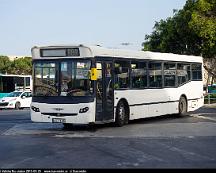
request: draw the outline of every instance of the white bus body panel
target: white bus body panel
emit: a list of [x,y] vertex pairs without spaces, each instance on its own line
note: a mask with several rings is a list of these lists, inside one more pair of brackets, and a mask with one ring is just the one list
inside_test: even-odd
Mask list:
[[[119,100],[124,99],[127,101],[130,109],[130,120],[142,118],[151,117],[169,114],[174,114],[178,113],[178,110],[179,100],[182,95],[185,95],[188,103],[188,107],[187,108],[188,112],[193,111],[203,106],[204,103],[203,92],[202,88],[199,86],[202,86],[202,81],[191,81],[177,88],[150,89],[138,90],[140,89],[134,90],[118,90],[114,91],[114,96],[115,104],[114,102],[115,112]],[[193,88],[193,90],[190,89]]]
[[[62,118],[66,120],[66,123],[87,124],[91,122],[95,122],[95,102],[88,103],[72,104],[52,104],[40,103],[36,103],[32,102],[31,106],[33,106],[40,109],[40,112],[36,112],[31,109],[31,120],[35,122],[52,122],[52,119],[55,118]],[[68,116],[52,116],[48,114],[53,114],[51,113],[70,114],[76,114],[78,115]],[[90,108],[89,109],[86,113],[79,113],[79,110],[86,107]],[[64,109],[59,111],[55,108],[60,109]]]

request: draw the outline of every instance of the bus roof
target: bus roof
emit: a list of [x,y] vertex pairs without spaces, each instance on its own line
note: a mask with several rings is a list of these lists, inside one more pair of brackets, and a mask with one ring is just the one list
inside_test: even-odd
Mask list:
[[[170,53],[164,53],[145,51],[138,51],[132,50],[116,49],[106,48],[99,46],[76,45],[57,45],[55,46],[44,46],[38,47],[36,46],[32,48],[32,55],[33,59],[49,59],[70,58],[78,58],[95,57],[99,56],[103,57],[107,57],[128,58],[156,60],[175,61],[194,62],[198,62],[202,63],[203,61],[202,57],[198,56],[186,55],[182,55]],[[51,57],[41,57],[40,52],[40,50],[47,49],[45,50],[56,49],[63,49],[66,48],[79,48],[79,50],[80,56],[74,57],[59,57],[55,56]]]

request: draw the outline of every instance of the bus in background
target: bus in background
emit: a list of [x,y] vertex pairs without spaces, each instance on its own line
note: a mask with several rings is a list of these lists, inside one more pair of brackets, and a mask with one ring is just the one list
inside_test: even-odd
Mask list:
[[0,74],[0,98],[6,97],[7,95],[8,94],[16,90],[23,89],[21,90],[29,89],[27,90],[32,90],[32,76],[30,75],[21,75],[5,74]]
[[33,94],[31,108],[31,120],[35,122],[40,122],[63,123],[65,127],[75,124],[95,124],[100,123],[115,122],[117,126],[122,126],[128,123],[128,121],[141,118],[159,116],[169,114],[177,114],[182,115],[189,111],[193,111],[203,106],[204,101],[203,92],[203,75],[202,71],[203,67],[203,62],[202,57],[150,52],[146,51],[134,51],[114,49],[108,49],[97,46],[73,45],[67,46],[58,46],[36,47],[32,47],[33,67]]

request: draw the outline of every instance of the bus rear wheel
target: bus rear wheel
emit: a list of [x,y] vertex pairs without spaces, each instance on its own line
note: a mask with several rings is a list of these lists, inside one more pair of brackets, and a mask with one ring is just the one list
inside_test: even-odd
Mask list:
[[185,114],[187,111],[187,101],[185,97],[181,96],[179,102],[179,111],[178,115],[181,116],[185,115]]
[[115,122],[116,126],[120,127],[126,124],[128,124],[129,118],[128,112],[126,106],[123,101],[120,101],[117,106],[116,111],[116,115]]

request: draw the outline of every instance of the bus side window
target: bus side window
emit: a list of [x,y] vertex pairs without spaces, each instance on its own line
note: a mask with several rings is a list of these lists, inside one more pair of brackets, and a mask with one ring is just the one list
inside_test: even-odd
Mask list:
[[175,87],[176,81],[176,64],[174,63],[164,63],[164,86],[167,87]]
[[132,88],[142,88],[147,87],[147,72],[146,63],[144,62],[140,62],[132,61],[131,64],[131,74]]
[[114,88],[117,89],[125,88],[129,88],[129,65],[130,65],[129,61],[120,61],[120,60],[115,62],[115,81]]
[[190,64],[182,64],[178,63],[177,66],[177,71],[178,85],[184,84],[185,83],[189,81],[190,79],[191,81],[191,77],[190,73],[191,71],[190,67]]
[[162,63],[156,62],[150,62],[149,65],[149,86],[155,88],[161,88],[162,86]]
[[202,80],[202,64],[192,64],[192,79],[195,80]]

